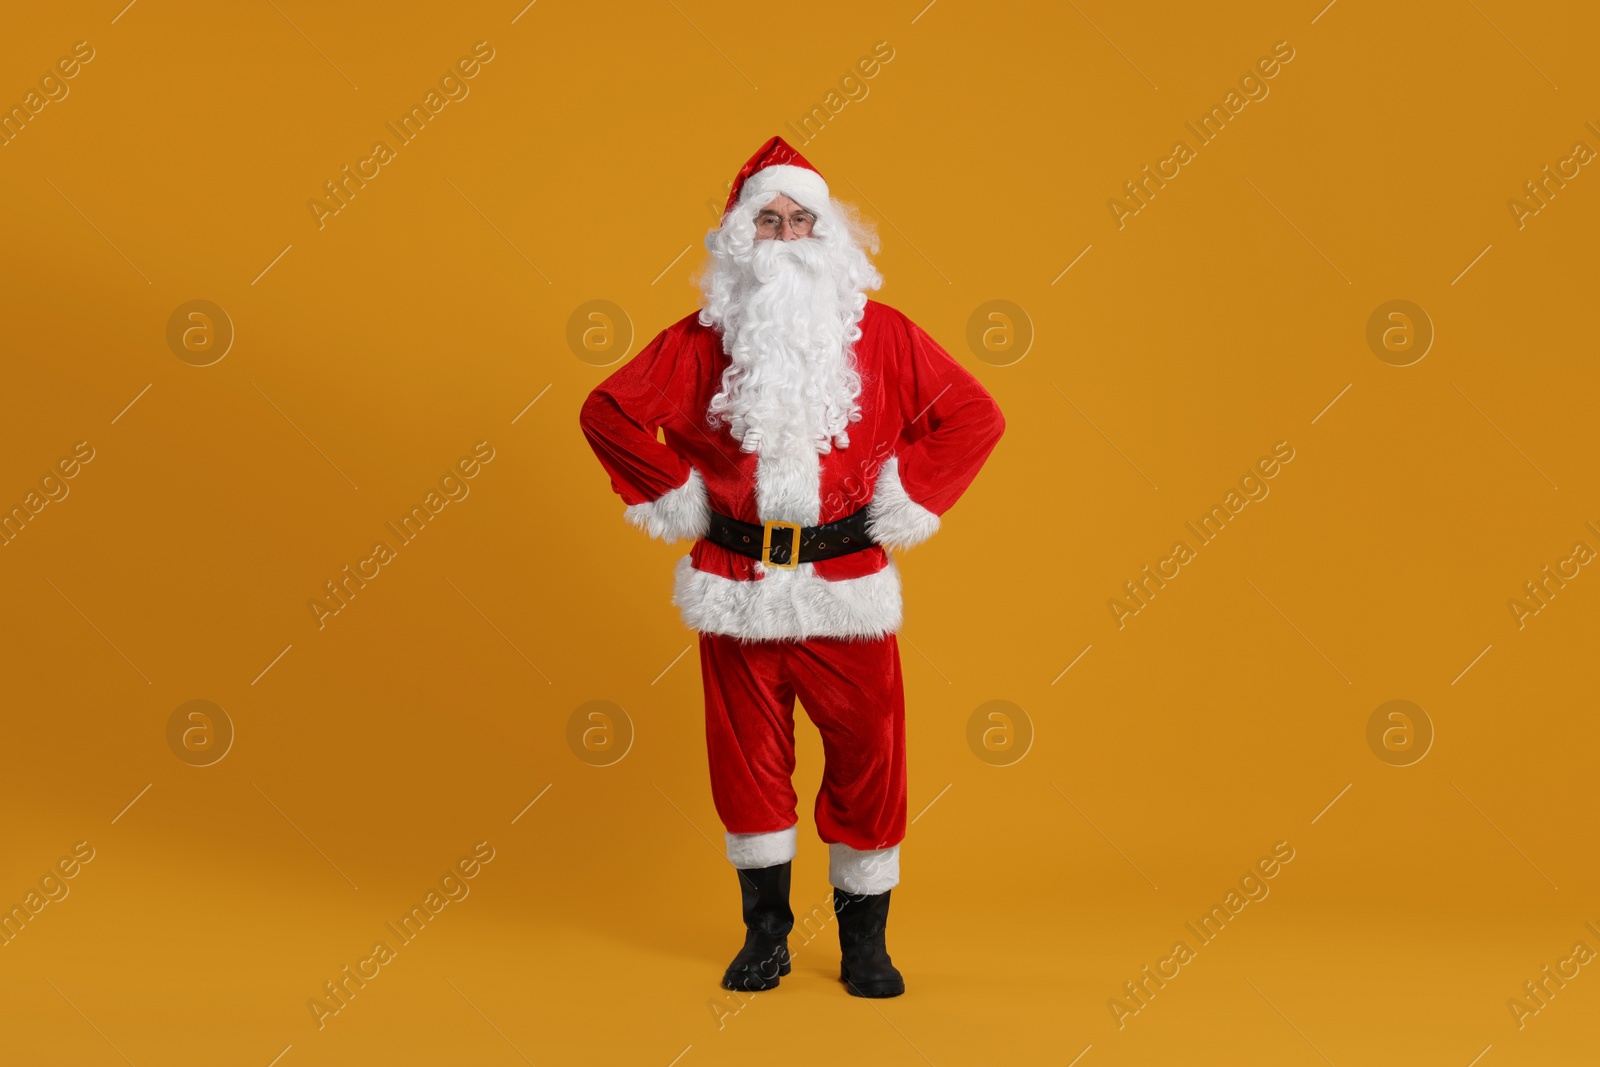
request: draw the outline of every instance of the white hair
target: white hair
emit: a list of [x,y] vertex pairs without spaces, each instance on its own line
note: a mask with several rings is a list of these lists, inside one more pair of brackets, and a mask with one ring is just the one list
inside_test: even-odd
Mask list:
[[802,443],[821,455],[849,444],[847,426],[861,418],[859,399],[862,386],[853,351],[870,290],[878,290],[884,281],[867,255],[879,251],[877,234],[852,206],[832,199],[792,198],[816,217],[811,238],[757,240],[754,216],[780,193],[747,184],[739,201],[704,239],[712,257],[697,279],[704,298],[699,323],[721,330],[724,350],[732,359],[707,410],[707,426],[717,430],[725,417],[743,452],[791,449]]

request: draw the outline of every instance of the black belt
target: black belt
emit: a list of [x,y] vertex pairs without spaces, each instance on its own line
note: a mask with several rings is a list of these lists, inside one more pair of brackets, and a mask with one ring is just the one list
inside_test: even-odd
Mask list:
[[772,519],[762,523],[749,523],[712,511],[710,528],[705,536],[706,540],[774,567],[792,569],[803,563],[833,558],[876,546],[866,530],[867,510],[864,506],[848,516],[827,524],[802,527],[795,523]]

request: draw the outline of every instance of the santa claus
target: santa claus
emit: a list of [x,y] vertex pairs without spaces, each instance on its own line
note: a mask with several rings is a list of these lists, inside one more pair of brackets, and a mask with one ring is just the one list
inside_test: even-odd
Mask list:
[[580,427],[626,506],[623,517],[656,538],[695,542],[676,567],[673,599],[687,625],[698,631],[711,788],[741,890],[746,940],[722,978],[727,989],[770,990],[789,972],[790,880],[797,825],[793,710],[797,696],[821,735],[826,761],[814,822],[828,844],[846,990],[856,996],[895,997],[906,988],[884,945],[891,889],[897,885],[907,803],[903,688],[896,634],[902,622],[901,578],[888,552],[925,541],[973,480],[1005,429],[1001,411],[979,382],[904,314],[865,295],[883,284],[870,259],[878,241],[850,206],[831,198],[823,176],[781,138],[773,137],[743,166],[733,184],[721,223],[705,240],[712,257],[700,280],[704,307],[662,331],[639,354],[594,388],[580,409]]

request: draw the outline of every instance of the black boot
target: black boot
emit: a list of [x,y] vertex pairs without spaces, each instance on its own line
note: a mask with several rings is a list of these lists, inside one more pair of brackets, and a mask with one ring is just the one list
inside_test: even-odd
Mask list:
[[842,951],[841,978],[852,996],[878,998],[898,996],[905,992],[902,975],[893,965],[885,945],[885,930],[892,890],[874,895],[855,895],[834,887],[834,902]]
[[745,944],[727,968],[722,984],[727,989],[749,991],[769,990],[777,987],[781,976],[790,974],[791,966],[787,935],[793,928],[794,918],[789,901],[791,874],[791,861],[773,866],[750,869],[736,869],[740,882],[744,922],[747,929]]

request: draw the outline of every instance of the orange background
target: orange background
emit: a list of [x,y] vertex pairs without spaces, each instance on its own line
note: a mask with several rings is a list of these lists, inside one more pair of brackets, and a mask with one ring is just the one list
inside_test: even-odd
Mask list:
[[[0,39],[0,101],[17,104],[79,40],[95,55],[0,153],[7,266],[0,502],[18,505],[80,440],[95,454],[0,554],[8,621],[1,903],[19,902],[81,840],[94,856],[0,953],[5,1061],[30,1064],[815,1063],[1573,1064],[1593,1061],[1600,979],[1587,965],[1519,1028],[1506,1002],[1582,942],[1600,951],[1593,658],[1600,582],[1586,567],[1520,629],[1507,603],[1600,526],[1591,314],[1600,181],[1587,165],[1520,229],[1506,202],[1581,140],[1600,150],[1595,11],[1582,4],[1240,5],[815,4],[773,13],[731,3],[208,4],[116,0],[11,11]],[[630,353],[696,305],[690,278],[732,173],[772,133],[782,133],[881,228],[883,292],[977,374],[1006,412],[1009,433],[937,538],[902,557],[912,814],[888,940],[910,992],[879,1003],[843,994],[833,927],[798,948],[794,974],[741,1009],[716,983],[743,934],[706,777],[697,658],[670,599],[673,547],[631,529],[575,421],[609,354],[568,346],[574,309],[607,299],[632,323]],[[1107,605],[1280,440],[1295,450],[1269,488],[1119,630]],[[306,1004],[481,841],[494,850],[469,887],[320,1029]],[[320,630],[308,604],[482,440],[494,450],[469,488]],[[1281,840],[1295,850],[1269,887],[1120,1029],[1108,1004]],[[1107,205],[1282,40],[1295,57],[1120,230]],[[482,40],[494,58],[321,229],[307,205]],[[826,900],[826,854],[809,819],[821,746],[802,724],[796,911]],[[1394,367],[1367,346],[1368,317],[1397,298],[1422,307],[1437,334],[1421,361]],[[167,346],[168,319],[195,298],[223,308],[237,336],[220,362],[194,367]],[[1368,719],[1390,699],[1420,706],[1437,736],[1420,762],[1395,767],[1367,745]],[[192,767],[167,742],[173,711],[192,699],[220,705],[236,734],[220,762]],[[590,766],[567,741],[573,711],[596,699],[620,706],[632,746],[611,766]],[[968,346],[969,319],[991,299],[1014,303],[1034,335],[1025,357]],[[1002,699],[1032,747],[1007,767],[967,741],[974,711]],[[883,40],[894,54],[809,141],[789,130]]]

